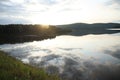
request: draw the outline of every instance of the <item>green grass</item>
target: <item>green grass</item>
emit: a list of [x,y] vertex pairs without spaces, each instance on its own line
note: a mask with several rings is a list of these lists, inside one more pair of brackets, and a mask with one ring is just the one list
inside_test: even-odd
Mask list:
[[23,63],[20,61],[8,55],[4,52],[0,51],[0,80],[60,80],[57,75],[48,75],[43,69],[34,67]]

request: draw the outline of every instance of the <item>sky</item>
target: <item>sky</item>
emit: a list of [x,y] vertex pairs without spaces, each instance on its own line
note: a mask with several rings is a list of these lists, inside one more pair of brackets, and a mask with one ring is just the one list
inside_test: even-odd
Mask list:
[[80,23],[107,23],[111,22],[120,23],[120,0],[0,0],[0,24],[45,24],[58,25],[63,24]]

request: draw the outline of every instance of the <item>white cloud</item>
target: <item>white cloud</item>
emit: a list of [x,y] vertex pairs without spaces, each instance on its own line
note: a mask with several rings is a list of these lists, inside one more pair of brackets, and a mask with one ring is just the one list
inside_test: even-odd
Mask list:
[[[26,19],[34,23],[38,23],[53,24],[63,24],[67,23],[82,22],[92,23],[99,22],[109,22],[116,21],[120,20],[120,11],[118,5],[120,2],[119,0],[10,0],[2,1],[4,0],[0,1],[0,4],[3,4],[0,6],[0,10],[2,10],[2,12],[0,12],[0,14],[5,15],[9,15],[7,14],[14,16],[23,16],[25,20]],[[109,5],[104,5],[107,3],[112,3]],[[5,14],[2,14],[3,13]]]

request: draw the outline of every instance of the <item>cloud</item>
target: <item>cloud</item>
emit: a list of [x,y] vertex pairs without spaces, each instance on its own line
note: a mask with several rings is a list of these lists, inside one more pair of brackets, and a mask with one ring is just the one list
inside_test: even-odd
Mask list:
[[113,8],[116,9],[120,10],[120,0],[111,0],[107,2],[107,6],[108,5]]
[[47,5],[53,5],[58,4],[60,0],[40,0],[39,3]]
[[[4,16],[7,15],[16,16],[14,17],[20,16],[25,17],[23,18],[31,22],[36,23],[56,24],[72,23],[77,22],[95,23],[98,22],[107,22],[118,21],[120,16],[119,6],[120,2],[119,0],[85,0],[0,0],[0,15]],[[109,7],[108,5],[102,5],[106,3],[106,2],[109,3]],[[0,19],[2,19],[1,16]],[[8,18],[9,20],[9,17]]]
[[9,1],[11,0],[0,0],[0,2],[4,2]]
[[113,3],[120,5],[120,0],[112,0]]
[[15,2],[14,2],[11,0],[7,0],[3,1],[0,1],[0,12],[1,10],[0,14],[3,15],[10,15],[14,16],[19,15],[19,16],[24,13],[25,13],[25,9],[24,6],[19,3]]
[[23,18],[18,17],[6,16],[7,17],[3,16],[5,17],[0,17],[0,24],[13,24],[17,23],[20,24],[24,23],[28,24],[32,23],[28,20]]

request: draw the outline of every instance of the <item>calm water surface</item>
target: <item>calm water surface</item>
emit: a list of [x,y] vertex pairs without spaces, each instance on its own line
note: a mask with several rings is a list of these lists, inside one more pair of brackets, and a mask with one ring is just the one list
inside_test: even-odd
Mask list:
[[18,44],[8,44],[0,45],[0,49],[6,52],[8,52],[9,55],[13,56],[18,59],[26,63],[39,67],[44,67],[48,73],[53,74],[59,74],[62,79],[75,80],[120,80],[120,33],[115,33],[117,34],[111,34],[95,35],[89,34],[91,35],[79,36],[67,36],[69,35],[58,36],[54,39],[49,39],[41,41],[36,41]]

